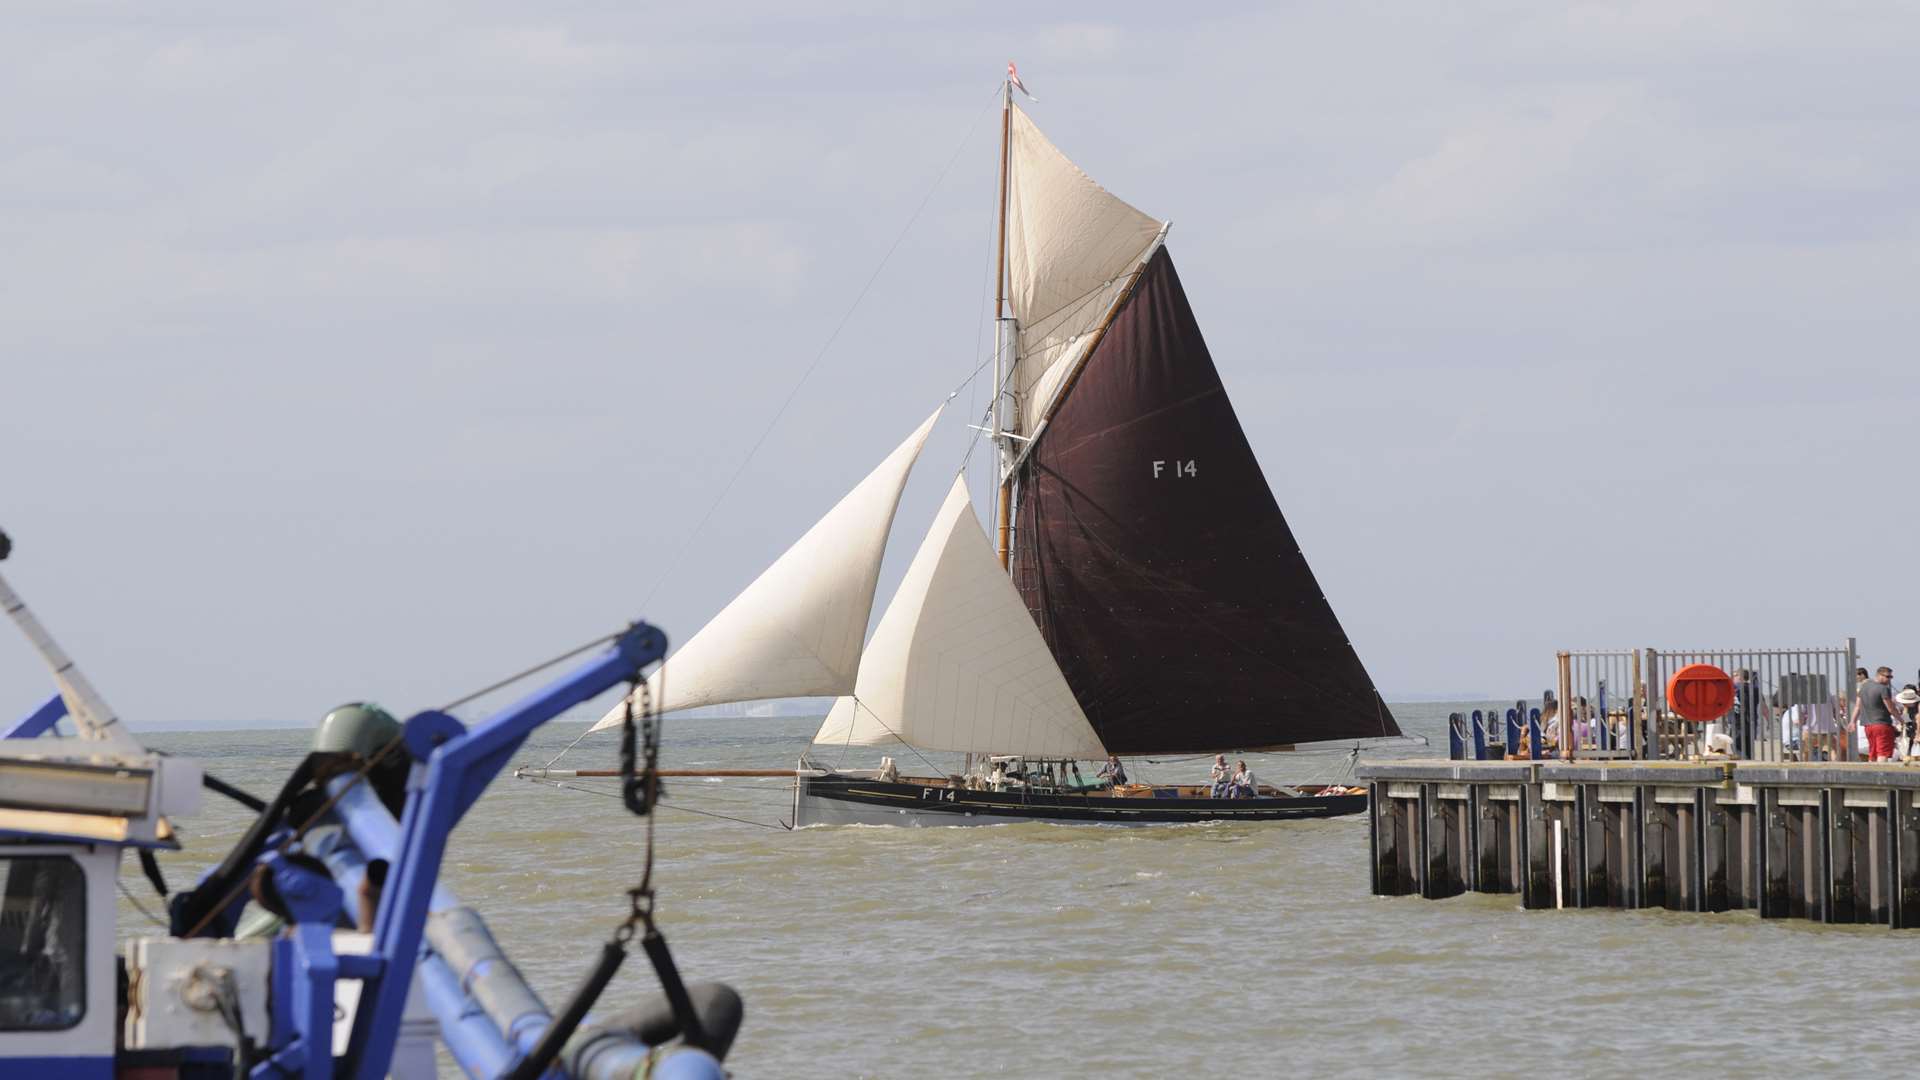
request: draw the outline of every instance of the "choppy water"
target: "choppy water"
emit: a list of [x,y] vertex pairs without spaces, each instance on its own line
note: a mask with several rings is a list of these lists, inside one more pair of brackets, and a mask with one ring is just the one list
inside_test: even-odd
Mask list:
[[[663,927],[688,978],[727,980],[746,996],[747,1020],[728,1065],[742,1077],[1411,1075],[1892,1074],[1911,1065],[1920,939],[1879,929],[1660,912],[1523,912],[1512,897],[1469,896],[1441,902],[1370,897],[1364,820],[1138,828],[1032,825],[953,828],[822,828],[788,832],[670,810],[660,818],[658,880]],[[551,1007],[558,1008],[624,913],[622,892],[638,875],[642,831],[614,799],[501,778],[476,806],[451,845],[447,883],[478,909]],[[670,724],[666,765],[790,766],[814,727],[812,720],[703,720]],[[212,773],[268,796],[305,752],[306,731],[151,736],[153,746],[202,759]],[[678,781],[674,805],[771,823],[790,813],[787,781]],[[162,860],[177,884],[219,858],[246,821],[238,806],[216,798],[186,827],[188,850]],[[1335,764],[1322,756],[1250,758],[1262,779],[1306,782]],[[624,1005],[651,991],[649,969],[636,955],[603,1002]],[[539,732],[520,759],[542,763],[582,731],[568,723]],[[1446,704],[1397,707],[1406,729],[1438,737]],[[594,735],[562,765],[608,767],[614,740]],[[1145,767],[1149,780],[1199,778],[1205,761]]]

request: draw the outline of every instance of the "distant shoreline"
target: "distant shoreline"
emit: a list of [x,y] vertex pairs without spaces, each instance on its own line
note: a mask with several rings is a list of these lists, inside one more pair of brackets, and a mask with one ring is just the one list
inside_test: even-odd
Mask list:
[[[317,716],[312,723],[270,723],[250,721],[192,727],[170,726],[135,726],[135,731],[159,735],[273,733],[311,729],[319,723]],[[715,723],[815,720],[824,718],[827,709],[823,706],[811,711],[778,712],[748,715],[668,714],[668,721]],[[1389,707],[1466,704],[1477,705],[1493,702],[1508,702],[1512,699],[1481,695],[1409,696],[1388,698]],[[579,715],[562,717],[548,726],[588,725],[598,720],[598,707]]]

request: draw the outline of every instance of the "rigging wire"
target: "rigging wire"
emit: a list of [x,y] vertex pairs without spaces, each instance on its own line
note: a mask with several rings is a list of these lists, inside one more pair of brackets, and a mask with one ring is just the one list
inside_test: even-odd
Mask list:
[[[973,355],[978,357],[984,354],[987,358],[976,365],[963,384],[969,394],[967,416],[974,414],[976,378],[999,348],[997,326],[991,350],[982,350],[982,339],[987,326],[996,321],[986,317],[985,298],[1000,271],[995,255],[995,245],[1000,238],[997,218],[1000,192],[999,176],[997,168],[989,192],[987,219],[996,223],[994,228],[983,230],[986,240],[986,247],[980,292],[976,305],[977,319]],[[977,431],[967,431],[967,443],[961,466],[963,473],[981,434]]]
[[[727,480],[693,528],[684,535],[679,546],[641,601],[640,607],[644,609],[663,583],[672,576],[694,539],[702,530],[744,472],[865,299],[887,264],[918,220],[969,142],[986,111],[975,115],[974,121],[913,212],[887,249],[854,299]],[[996,82],[996,96],[1000,86]]]
[[[936,775],[943,776],[947,773],[926,757],[921,751],[888,725],[856,695],[849,695],[856,709],[865,711],[879,725],[915,755],[929,769]],[[842,763],[846,749],[850,747],[853,725],[850,720],[846,743],[843,746]]]
[[[994,255],[998,232],[997,221],[999,190],[999,179],[996,171],[989,192],[987,219],[996,223],[994,228],[983,230],[986,240],[986,249],[981,276],[981,286],[975,309],[975,337],[972,353],[976,358],[983,355],[983,340],[987,326],[994,321],[986,316],[985,298],[993,283],[998,270]],[[972,414],[975,402],[973,390],[974,379],[984,364],[976,366],[963,384],[969,391],[968,415]]]
[[[778,777],[753,778],[757,780],[777,780],[777,786],[747,783],[745,778],[737,778],[742,784],[730,788],[728,777],[693,783],[684,783],[694,778],[679,778],[669,796],[677,801],[724,807],[761,809],[775,801],[783,803],[790,800],[793,774],[783,773]],[[606,777],[569,777],[547,778],[527,776],[523,778],[542,783],[572,783],[597,791],[606,791]]]
[[595,730],[594,725],[590,724],[565,747],[546,762],[544,768],[550,768]]
[[[677,549],[664,565],[659,575],[643,597],[639,606],[644,609],[676,569],[690,547],[743,474],[859,308],[892,257],[924,212],[978,129],[981,120],[989,110],[977,112],[962,138],[853,300],[714,498],[692,528],[684,533]],[[550,768],[575,747],[592,731],[589,727],[545,764]],[[994,90],[997,96],[1000,86],[996,82]]]
[[[673,810],[726,820],[759,827],[785,831],[783,826],[684,806],[680,806],[665,802],[656,803],[656,808]],[[604,797],[618,799],[623,798],[619,793],[557,781],[549,781],[527,778],[529,782],[558,789],[574,791]]]
[[553,658],[528,668],[460,698],[440,708],[440,712],[450,712],[454,709],[490,694],[541,671],[570,659],[595,647],[618,639],[628,631],[622,630],[593,639]]

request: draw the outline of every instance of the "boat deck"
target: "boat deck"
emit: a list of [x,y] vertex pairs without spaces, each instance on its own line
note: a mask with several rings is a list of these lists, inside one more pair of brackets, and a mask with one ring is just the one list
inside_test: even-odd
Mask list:
[[1016,780],[997,789],[970,785],[961,776],[930,777],[801,771],[795,787],[795,824],[988,824],[1011,821],[1095,822],[1133,824],[1282,819],[1333,816],[1363,812],[1367,800],[1363,789],[1318,784],[1291,789],[1262,784],[1258,797],[1213,797],[1206,785],[1125,785],[1120,788],[1096,787],[1071,788]]
[[[1095,784],[1079,786],[1027,780],[1007,783],[1001,793],[1026,791],[1038,794],[1115,798],[1203,800],[1213,798],[1210,784],[1129,784],[1114,786]],[[1256,788],[1258,798],[1289,798],[1367,793],[1364,785],[1320,785],[1277,786],[1261,782]],[[953,787],[971,791],[992,792],[994,788],[968,785],[961,776],[924,777],[902,774],[890,782],[942,789]]]

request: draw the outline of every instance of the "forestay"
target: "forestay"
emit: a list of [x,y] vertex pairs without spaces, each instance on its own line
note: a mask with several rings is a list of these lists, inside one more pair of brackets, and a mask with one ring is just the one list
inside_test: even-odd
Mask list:
[[[667,711],[766,698],[841,695],[852,691],[887,538],[907,477],[941,411],[937,410],[854,489],[679,650],[648,680],[656,708]],[[597,731],[620,725],[626,712],[622,701],[590,730]]]
[[901,741],[923,750],[1023,754],[1031,757],[1097,759],[1107,753],[1080,708],[973,513],[962,477],[956,480],[863,655],[854,696],[840,698],[816,736],[815,743],[873,745]]
[[1019,409],[1019,431],[1036,432],[1063,378],[1072,371],[1105,316],[1162,233],[1163,224],[1107,192],[1056,148],[1020,109],[1013,108],[1010,121],[1007,257],[1012,311],[1019,324],[1019,360],[1012,378]]

